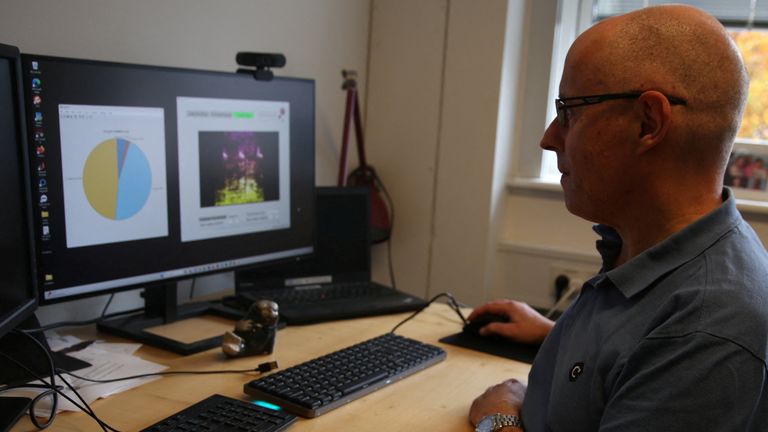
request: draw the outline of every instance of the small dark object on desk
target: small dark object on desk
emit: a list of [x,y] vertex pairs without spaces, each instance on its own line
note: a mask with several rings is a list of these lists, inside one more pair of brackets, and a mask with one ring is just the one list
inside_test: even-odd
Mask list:
[[278,304],[269,300],[261,300],[252,304],[243,318],[236,323],[234,331],[227,331],[223,337],[222,350],[228,357],[238,357],[262,354],[269,354],[273,352],[276,336],[278,320]]

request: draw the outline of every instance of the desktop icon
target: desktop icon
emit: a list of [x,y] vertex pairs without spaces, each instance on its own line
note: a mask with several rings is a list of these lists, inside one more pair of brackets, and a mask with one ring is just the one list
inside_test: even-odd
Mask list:
[[45,147],[42,145],[38,145],[36,148],[36,153],[39,157],[40,156],[45,154]]
[[36,61],[32,61],[31,64],[33,70],[39,70],[39,63]]
[[45,274],[44,277],[45,281],[48,282],[52,282],[53,280],[53,275],[51,274]]
[[41,218],[45,219],[49,217],[49,212],[47,211],[41,211]]
[[41,188],[41,189],[47,186],[47,180],[45,179],[40,179],[38,183],[39,188]]
[[41,105],[42,101],[42,99],[40,95],[34,95],[32,99],[33,105],[37,107],[38,107]]
[[35,112],[35,122],[39,123],[42,122],[43,118],[42,113],[40,112]]
[[42,173],[45,172],[46,168],[45,162],[43,161],[42,161],[38,163],[37,169],[38,173]]
[[33,90],[37,90],[41,89],[41,80],[38,78],[33,78],[32,81],[32,86]]
[[45,236],[49,236],[50,234],[50,228],[48,225],[44,225],[43,227],[42,225],[42,235]]
[[48,201],[47,195],[43,194],[40,197],[40,202],[41,204],[49,202]]
[[45,139],[44,133],[41,128],[35,131],[35,140],[37,141],[41,141]]

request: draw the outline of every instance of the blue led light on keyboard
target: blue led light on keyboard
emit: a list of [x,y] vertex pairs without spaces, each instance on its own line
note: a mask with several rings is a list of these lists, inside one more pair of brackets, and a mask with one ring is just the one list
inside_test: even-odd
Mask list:
[[280,411],[282,409],[280,406],[266,402],[267,401],[257,400],[253,400],[252,403],[259,406],[276,411]]

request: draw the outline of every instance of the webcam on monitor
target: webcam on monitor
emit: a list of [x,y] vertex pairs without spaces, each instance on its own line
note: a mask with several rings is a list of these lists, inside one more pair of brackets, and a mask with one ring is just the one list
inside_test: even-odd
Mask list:
[[269,81],[273,79],[274,75],[270,68],[279,68],[284,67],[286,63],[285,55],[277,53],[237,52],[236,59],[238,65],[251,67],[255,69],[245,68],[239,68],[236,72],[241,73],[252,74],[256,80]]

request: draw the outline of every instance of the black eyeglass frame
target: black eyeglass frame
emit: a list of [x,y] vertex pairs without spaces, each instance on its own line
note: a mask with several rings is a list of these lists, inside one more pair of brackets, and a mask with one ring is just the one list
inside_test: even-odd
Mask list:
[[[594,95],[580,96],[561,98],[556,98],[555,101],[558,124],[562,127],[566,126],[568,121],[567,114],[567,109],[578,107],[597,104],[610,100],[625,99],[637,99],[645,92],[625,92],[623,93],[613,93]],[[681,98],[664,94],[662,93],[672,105],[687,105],[687,101]],[[580,101],[579,103],[567,104],[571,101]]]

